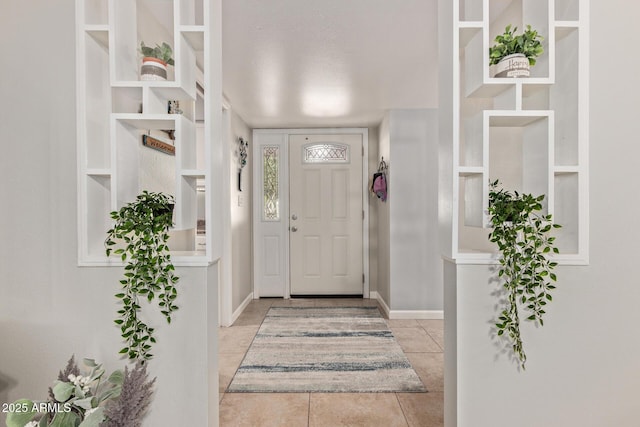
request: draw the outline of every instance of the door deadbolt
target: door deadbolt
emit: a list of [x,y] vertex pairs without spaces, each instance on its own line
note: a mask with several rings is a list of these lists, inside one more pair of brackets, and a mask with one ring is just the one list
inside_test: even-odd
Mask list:
[[291,219],[293,220],[297,220],[298,218],[296,214],[292,214],[292,215]]

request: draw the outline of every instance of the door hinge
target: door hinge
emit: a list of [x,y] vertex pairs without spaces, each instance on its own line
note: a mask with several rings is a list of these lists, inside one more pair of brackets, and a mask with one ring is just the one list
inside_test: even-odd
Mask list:
[[365,281],[365,275],[363,272],[362,277],[362,282],[364,285]]
[[366,219],[365,218],[365,212],[366,211],[362,210],[362,220]]
[[362,155],[364,158],[364,146],[360,147],[362,148]]

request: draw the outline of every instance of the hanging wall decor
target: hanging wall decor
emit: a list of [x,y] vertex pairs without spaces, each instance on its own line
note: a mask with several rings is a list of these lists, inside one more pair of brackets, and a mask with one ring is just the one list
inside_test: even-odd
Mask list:
[[371,190],[381,201],[385,202],[387,199],[387,174],[388,166],[383,156],[379,164],[378,170],[373,176]]
[[242,172],[243,168],[247,165],[247,161],[248,153],[247,155],[248,142],[241,137],[239,137],[238,142],[239,145],[238,150],[239,163],[238,172],[238,190],[242,192]]
[[149,135],[142,135],[142,141],[143,145],[169,155],[175,156],[175,146],[160,140]]

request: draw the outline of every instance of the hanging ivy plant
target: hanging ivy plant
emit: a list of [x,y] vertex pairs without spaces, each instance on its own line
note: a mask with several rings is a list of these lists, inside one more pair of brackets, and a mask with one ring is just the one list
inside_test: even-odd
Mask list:
[[[107,256],[112,254],[119,255],[125,264],[124,278],[120,281],[123,291],[115,295],[122,303],[122,308],[118,312],[118,318],[114,321],[120,328],[126,346],[120,350],[120,354],[127,354],[129,358],[144,361],[153,357],[150,352],[152,345],[156,340],[153,335],[154,329],[148,326],[140,317],[141,306],[140,299],[146,298],[150,303],[157,297],[160,309],[167,322],[171,323],[171,314],[179,308],[173,303],[177,297],[177,291],[174,285],[178,281],[167,244],[169,237],[168,231],[172,225],[172,213],[175,199],[168,195],[144,191],[135,201],[110,214],[116,224],[108,231],[105,243]],[[125,247],[117,247],[122,242]]]
[[552,301],[551,291],[555,288],[556,276],[553,270],[558,264],[547,257],[552,253],[560,253],[554,245],[555,237],[550,236],[550,230],[562,227],[552,222],[552,215],[541,214],[544,195],[536,196],[498,189],[499,181],[490,182],[489,205],[489,212],[493,229],[489,236],[490,241],[497,244],[500,253],[498,275],[502,279],[507,295],[506,305],[500,315],[496,324],[498,336],[506,336],[510,341],[514,352],[519,361],[521,368],[525,369],[526,356],[520,331],[520,322],[521,316],[542,326],[545,306]]

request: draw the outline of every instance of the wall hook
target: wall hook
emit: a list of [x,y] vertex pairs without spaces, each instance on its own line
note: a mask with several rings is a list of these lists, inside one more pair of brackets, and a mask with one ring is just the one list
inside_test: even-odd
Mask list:
[[388,166],[384,159],[384,157],[381,157],[381,160],[378,167],[378,172],[385,172],[388,170]]

